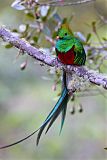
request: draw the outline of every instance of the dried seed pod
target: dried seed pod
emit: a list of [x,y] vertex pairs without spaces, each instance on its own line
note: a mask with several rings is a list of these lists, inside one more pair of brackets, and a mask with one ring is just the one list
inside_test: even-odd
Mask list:
[[20,66],[20,69],[23,70],[25,69],[27,65],[27,61],[23,62]]
[[75,108],[74,104],[71,108],[70,112],[72,115],[75,114]]

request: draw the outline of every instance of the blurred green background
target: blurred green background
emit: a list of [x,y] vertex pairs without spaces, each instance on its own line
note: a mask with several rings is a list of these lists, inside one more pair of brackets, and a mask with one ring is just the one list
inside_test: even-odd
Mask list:
[[[27,135],[39,127],[49,112],[56,102],[55,99],[57,95],[58,91],[54,92],[52,90],[54,76],[47,73],[47,67],[42,67],[33,60],[32,58],[28,57],[28,63],[27,68],[23,71],[20,70],[20,64],[26,60],[26,56],[19,57],[16,61],[16,57],[18,50],[13,48],[13,49],[6,50],[3,45],[0,45],[0,145],[11,143]],[[40,143],[38,147],[36,147],[36,134],[32,137],[24,142],[11,148],[0,150],[0,160],[18,160],[16,159],[25,160],[60,160],[107,160],[107,153],[104,149],[107,145],[107,103],[106,98],[100,95],[96,95],[98,96],[83,97],[79,100],[82,102],[84,108],[84,112],[80,114],[78,111],[75,115],[71,115],[69,111],[72,104],[69,103],[67,115],[64,127],[61,136],[59,136],[60,118],[57,121],[47,135],[42,135]],[[107,19],[107,0],[96,0],[96,3],[85,4],[71,7],[62,7],[58,8],[60,16],[64,17],[68,17],[74,15],[72,22],[72,27],[74,31],[79,31],[86,35],[91,30],[90,26],[93,20],[98,22],[98,27],[99,35],[102,36],[107,34],[107,27],[106,23]],[[6,27],[11,28],[17,27],[23,22],[22,11],[16,11],[10,6],[13,1],[3,0],[0,4],[0,24],[6,25]],[[49,80],[44,80],[44,76],[48,76]],[[3,44],[2,40],[0,40],[0,43]]]

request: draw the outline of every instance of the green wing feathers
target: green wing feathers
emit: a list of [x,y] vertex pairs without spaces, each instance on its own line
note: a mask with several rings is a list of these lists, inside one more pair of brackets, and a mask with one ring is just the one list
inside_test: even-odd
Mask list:
[[75,54],[74,64],[83,65],[85,65],[86,57],[85,51],[82,44],[79,39],[75,38],[75,46],[74,50]]

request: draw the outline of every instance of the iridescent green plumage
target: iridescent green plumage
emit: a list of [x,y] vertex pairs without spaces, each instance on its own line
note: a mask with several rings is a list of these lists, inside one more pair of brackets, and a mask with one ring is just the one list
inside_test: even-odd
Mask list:
[[[58,57],[62,62],[63,63],[67,64],[67,59],[70,58],[71,59],[71,63],[69,59],[69,64],[83,65],[85,64],[86,56],[83,46],[81,42],[78,38],[74,37],[74,35],[71,30],[67,24],[63,24],[59,30],[58,33],[59,40],[58,38],[56,45],[56,49],[57,55]],[[61,58],[61,54],[60,57],[58,56],[59,52],[60,54],[62,53],[62,57]],[[67,53],[69,52],[69,57],[67,56],[68,55]],[[75,49],[73,50],[72,49],[73,47]],[[70,52],[70,50],[72,50],[72,52]],[[64,56],[64,54],[67,55],[65,56]],[[64,57],[64,59],[63,58],[63,55]],[[64,61],[65,58],[65,63]],[[62,59],[64,60],[63,61],[62,60]]]

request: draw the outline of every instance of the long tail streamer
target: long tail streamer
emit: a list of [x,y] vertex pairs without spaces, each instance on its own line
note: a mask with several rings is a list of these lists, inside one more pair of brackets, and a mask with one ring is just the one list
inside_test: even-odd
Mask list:
[[38,146],[39,142],[39,141],[43,131],[47,125],[49,122],[49,124],[45,133],[46,134],[52,125],[59,115],[61,113],[62,113],[62,117],[61,124],[60,133],[61,133],[65,119],[66,114],[67,104],[69,100],[70,96],[67,89],[66,84],[66,74],[67,73],[63,72],[63,81],[64,85],[62,93],[59,99],[56,104],[47,117],[41,126],[36,130],[29,135],[22,139],[8,145],[1,146],[0,149],[2,149],[10,147],[20,143],[24,141],[32,136],[37,132],[39,131],[38,136],[37,134],[37,139],[36,143]]

